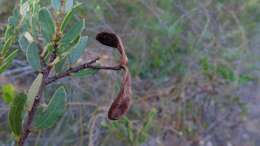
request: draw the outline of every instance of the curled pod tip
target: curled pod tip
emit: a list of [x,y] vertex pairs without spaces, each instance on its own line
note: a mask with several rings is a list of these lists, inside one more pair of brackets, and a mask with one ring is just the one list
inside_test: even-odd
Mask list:
[[96,40],[100,42],[102,44],[110,47],[117,48],[119,43],[118,37],[113,33],[105,32],[101,32],[96,35]]
[[128,59],[125,52],[125,48],[122,41],[120,37],[119,38],[116,34],[109,32],[101,32],[96,35],[96,40],[100,42],[102,44],[110,47],[115,48],[118,50],[121,55],[120,64],[123,65],[127,65],[128,63]]

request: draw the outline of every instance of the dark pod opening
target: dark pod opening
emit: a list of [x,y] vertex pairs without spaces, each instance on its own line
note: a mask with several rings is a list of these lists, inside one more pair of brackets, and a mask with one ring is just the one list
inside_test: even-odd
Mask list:
[[98,33],[96,36],[96,40],[103,44],[104,45],[109,46],[115,48],[117,48],[119,43],[119,41],[117,37],[114,33],[104,32],[100,32],[102,33]]

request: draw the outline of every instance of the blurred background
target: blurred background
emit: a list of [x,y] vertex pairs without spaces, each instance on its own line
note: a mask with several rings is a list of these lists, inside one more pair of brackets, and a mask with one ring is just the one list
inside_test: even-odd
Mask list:
[[[67,101],[67,111],[56,126],[48,130],[31,134],[28,140],[28,146],[176,146],[260,146],[260,87],[259,83],[260,73],[260,0],[126,0],[80,0],[83,4],[79,16],[86,19],[86,29],[84,33],[89,36],[89,45],[82,57],[81,63],[86,62],[96,56],[102,56],[101,63],[106,65],[113,64],[118,56],[117,52],[111,48],[101,45],[94,39],[97,33],[104,30],[116,32],[122,39],[126,47],[133,81],[133,104],[127,116],[120,120],[114,122],[107,120],[107,111],[112,101],[117,95],[120,85],[121,74],[113,71],[100,71],[92,76],[64,79],[52,85],[45,91],[45,95],[52,94],[57,85],[64,85],[69,94]],[[12,83],[17,88],[22,91],[27,91],[36,75],[26,62],[24,55],[20,52],[12,67],[0,76],[0,84]],[[7,119],[9,108],[0,100],[0,146],[14,145],[8,126]],[[0,0],[0,20],[1,38],[3,35],[4,26],[15,5],[16,0]],[[40,2],[44,5],[49,4],[49,0]],[[17,43],[14,47],[19,47]]]

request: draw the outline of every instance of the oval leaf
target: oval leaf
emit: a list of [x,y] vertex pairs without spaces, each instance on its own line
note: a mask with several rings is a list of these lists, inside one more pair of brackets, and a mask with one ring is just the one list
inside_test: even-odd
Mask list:
[[66,92],[64,88],[65,87],[61,87],[57,89],[51,98],[48,104],[47,108],[39,108],[37,111],[37,113],[34,122],[34,127],[38,129],[50,128],[54,126],[59,120],[63,115],[65,110],[65,100]]
[[41,73],[39,74],[38,75],[32,84],[28,91],[27,96],[28,97],[26,103],[26,108],[29,112],[31,110],[35,99],[39,91],[42,84],[43,78],[43,74]]
[[84,27],[85,23],[85,21],[83,20],[78,22],[73,26],[72,27],[68,32],[66,32],[61,40],[61,43],[65,45],[76,39],[80,34]]
[[52,39],[52,37],[55,31],[55,25],[53,21],[53,19],[49,11],[45,8],[44,8],[40,10],[39,13],[39,20],[42,31],[46,40],[47,41],[53,40]]
[[69,55],[70,51],[80,42],[80,38],[82,37],[79,36],[77,37],[75,37],[77,38],[69,43],[66,43],[66,45],[63,44],[61,47],[60,49],[59,47],[59,51],[61,54],[62,58],[63,58]]
[[22,125],[22,118],[23,120],[22,114],[24,107],[26,99],[26,95],[22,94],[17,94],[19,95],[16,95],[13,101],[8,115],[9,125],[10,129],[11,129],[15,136],[19,137],[21,135]]
[[75,10],[82,4],[78,3],[72,8],[72,9],[67,12],[61,24],[61,31],[64,32],[66,28],[73,20],[72,19],[74,15]]
[[32,67],[35,71],[40,70],[41,66],[40,61],[39,49],[37,45],[35,43],[31,43],[27,49],[26,56],[27,60]]
[[28,41],[24,35],[20,35],[18,41],[20,47],[23,52],[27,52],[26,51],[30,43]]
[[73,9],[69,11],[65,16],[63,21],[61,25],[61,31],[64,32],[67,25],[71,22],[73,15]]

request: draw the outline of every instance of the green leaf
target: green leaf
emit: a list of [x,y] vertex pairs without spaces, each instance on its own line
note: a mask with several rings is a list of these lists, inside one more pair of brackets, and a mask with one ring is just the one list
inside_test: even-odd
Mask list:
[[55,31],[55,25],[53,21],[53,19],[49,11],[45,8],[44,8],[40,10],[39,13],[39,20],[42,31],[46,40],[47,41],[51,41],[52,39],[52,37]]
[[8,52],[8,51],[12,44],[14,39],[12,38],[14,37],[9,37],[4,43],[3,47],[2,47],[1,52],[4,56],[9,53]]
[[153,120],[157,113],[157,110],[154,108],[152,108],[150,112],[148,114],[147,121],[144,123],[143,130],[147,131],[151,125],[152,120]]
[[43,79],[43,75],[44,74],[40,73],[33,82],[31,86],[28,91],[27,96],[28,97],[26,103],[26,108],[29,112],[31,110],[35,99],[41,87]]
[[73,26],[72,26],[70,30],[64,34],[63,39],[62,37],[61,42],[64,46],[65,45],[76,39],[80,34],[84,27],[85,23],[85,21],[83,20],[78,22]]
[[74,64],[80,57],[84,52],[87,46],[88,38],[87,36],[85,37],[80,38],[80,40],[76,46],[70,51],[68,58],[70,64]]
[[16,29],[15,26],[9,24],[8,26],[7,24],[4,35],[4,40],[6,41],[10,38],[14,36],[15,30]]
[[28,48],[27,47],[26,56],[27,60],[32,67],[35,71],[40,70],[41,66],[40,60],[39,49],[37,45],[33,42],[33,44],[32,42]]
[[65,30],[65,29],[71,21],[73,17],[73,11],[74,13],[73,9],[71,10],[66,14],[62,23],[61,24],[61,31],[64,32]]
[[60,1],[62,0],[51,0],[51,4],[56,11],[59,11],[61,6],[61,2]]
[[13,99],[15,96],[15,90],[14,86],[10,84],[5,84],[7,85],[3,85],[2,88],[2,96],[5,103],[9,105],[13,100]]
[[154,119],[157,113],[157,110],[154,108],[153,107],[149,113],[148,112],[148,117],[147,117],[145,122],[144,122],[143,126],[140,130],[138,136],[138,140],[140,143],[144,143],[148,136],[149,136],[148,133],[149,128],[151,128],[153,119]]
[[60,46],[60,48],[58,50],[58,54],[61,54],[61,57],[64,58],[68,56],[70,52],[79,42],[81,37],[79,36],[77,37],[76,38],[76,39],[70,42],[65,45]]
[[11,15],[8,19],[8,24],[11,26],[16,27],[18,24],[20,19],[20,15],[17,7],[16,7],[13,9],[12,16]]
[[242,86],[243,85],[255,79],[253,77],[248,75],[243,75],[243,74],[239,76],[239,82]]
[[138,143],[142,144],[145,143],[145,142],[147,139],[149,135],[147,133],[143,132],[142,132],[138,135]]
[[18,51],[19,50],[15,50],[7,56],[4,60],[3,62],[0,66],[0,73],[4,72],[12,63],[12,62],[16,56]]
[[82,70],[76,73],[73,73],[72,76],[77,77],[90,76],[95,74],[99,71],[98,70],[92,69],[85,69],[83,70]]
[[29,1],[31,15],[33,15],[33,16],[37,14],[39,12],[40,6],[39,1],[41,0],[29,0],[28,3]]
[[24,107],[26,100],[26,95],[22,94],[17,94],[19,95],[16,95],[11,105],[11,106],[8,117],[9,122],[9,126],[12,131],[13,132],[15,136],[19,137],[21,135],[22,127],[22,123],[23,115],[22,115]]
[[48,43],[44,46],[44,47],[41,53],[43,54],[40,54],[44,56],[43,60],[45,60],[47,62],[48,61],[50,56],[54,50],[54,46],[53,46],[52,42]]
[[219,75],[225,79],[231,81],[235,81],[236,78],[235,75],[234,71],[230,68],[226,66],[222,65],[221,65],[217,66],[217,67],[216,71],[218,75]]
[[134,142],[134,135],[133,126],[131,122],[128,118],[124,118],[124,122],[126,123],[124,123],[127,128],[127,132],[128,138],[131,142]]
[[22,51],[26,53],[26,51],[28,47],[30,44],[27,39],[26,39],[24,35],[20,35],[18,41],[20,47]]
[[210,64],[209,66],[209,61],[207,57],[205,57],[200,60],[200,64],[203,70],[203,71],[208,72],[209,68]]
[[82,4],[79,3],[75,5],[71,10],[67,12],[61,24],[61,31],[64,32],[65,32],[66,27],[71,23],[72,23],[73,20],[72,19],[75,13],[75,10]]
[[39,108],[37,111],[36,116],[34,122],[34,127],[38,129],[50,128],[54,126],[59,120],[63,115],[65,110],[65,100],[66,92],[64,88],[65,87],[61,87],[57,89],[54,94],[51,98],[48,104],[47,108]]
[[59,73],[64,71],[68,69],[69,65],[68,67],[68,62],[67,58],[63,58],[65,59],[61,59],[57,64],[56,63],[54,67],[56,72]]

